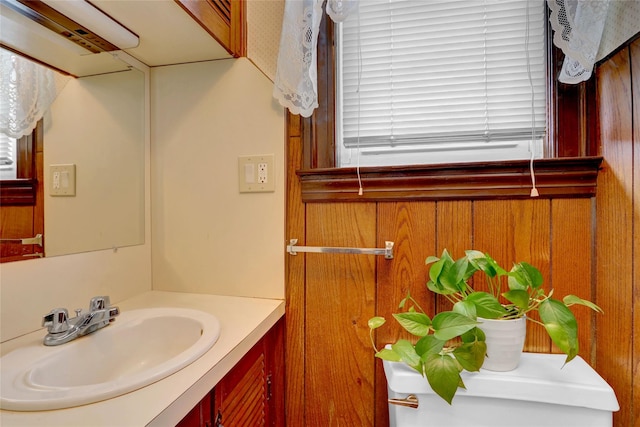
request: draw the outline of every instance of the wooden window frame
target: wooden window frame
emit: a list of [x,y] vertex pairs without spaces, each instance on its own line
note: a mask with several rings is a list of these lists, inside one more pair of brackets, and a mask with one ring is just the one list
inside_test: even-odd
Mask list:
[[[334,28],[333,22],[324,16],[321,22],[318,40],[318,94],[319,106],[310,117],[299,120],[303,150],[303,168],[296,172],[300,179],[303,202],[343,202],[376,201],[528,198],[532,187],[528,160],[520,160],[474,163],[459,163],[415,166],[367,167],[359,168],[364,192],[362,196],[358,195],[358,181],[356,168],[336,168],[335,141],[334,127],[335,123]],[[570,197],[594,197],[597,177],[603,158],[598,156],[595,99],[595,78],[578,85],[557,84],[556,77],[562,63],[562,52],[549,42],[548,54],[551,66],[548,72],[548,132],[546,148],[547,158],[535,160],[534,166],[539,197],[545,198]]]
[[17,140],[17,175],[15,180],[0,180],[0,205],[5,206],[32,206],[36,204],[37,191],[38,181],[37,177],[36,154],[39,146],[42,146],[43,134],[43,122],[41,118],[32,133]]

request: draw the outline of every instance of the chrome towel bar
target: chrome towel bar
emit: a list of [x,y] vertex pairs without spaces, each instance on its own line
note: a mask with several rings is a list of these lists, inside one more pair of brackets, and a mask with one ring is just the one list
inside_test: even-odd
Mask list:
[[39,246],[42,247],[42,234],[37,234],[36,236],[29,238],[14,238],[0,239],[0,242],[11,243],[17,243],[25,245],[30,245],[34,244]]
[[297,255],[298,252],[317,253],[329,253],[350,254],[383,255],[387,259],[393,259],[393,250],[394,242],[388,241],[385,242],[385,248],[364,248],[342,247],[323,247],[301,246],[297,246],[298,239],[290,239],[290,243],[286,248],[287,252],[292,255]]

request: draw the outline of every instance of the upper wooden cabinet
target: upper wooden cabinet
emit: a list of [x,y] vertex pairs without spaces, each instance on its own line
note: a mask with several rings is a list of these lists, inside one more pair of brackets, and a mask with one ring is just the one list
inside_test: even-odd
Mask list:
[[246,8],[245,0],[174,0],[188,13],[232,55],[236,57],[246,56],[245,15]]

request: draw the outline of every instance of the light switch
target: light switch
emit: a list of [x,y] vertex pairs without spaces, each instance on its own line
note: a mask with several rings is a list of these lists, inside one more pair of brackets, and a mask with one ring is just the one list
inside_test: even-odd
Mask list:
[[247,184],[251,184],[255,183],[255,169],[253,164],[251,163],[246,163],[244,166],[245,177],[245,181]]
[[62,164],[58,165],[49,165],[50,176],[50,185],[49,192],[50,196],[76,196],[75,164]]
[[275,192],[275,183],[274,154],[264,155],[242,156],[238,157],[239,191],[242,193],[255,192]]

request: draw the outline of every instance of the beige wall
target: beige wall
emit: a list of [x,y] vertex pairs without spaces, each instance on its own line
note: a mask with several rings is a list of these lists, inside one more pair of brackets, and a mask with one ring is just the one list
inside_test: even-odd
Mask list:
[[75,308],[87,308],[91,297],[99,295],[109,295],[113,304],[151,289],[150,264],[150,244],[119,249],[116,253],[110,250],[85,253],[2,264],[0,268],[0,340],[5,341],[41,328],[42,317],[55,307],[66,307],[72,315]]
[[[270,298],[284,298],[284,187],[284,111],[272,98],[272,83],[248,59],[242,58],[154,68],[151,75],[152,119],[152,190],[152,271],[153,289]],[[237,164],[238,155],[275,154],[276,192],[239,194]]]

